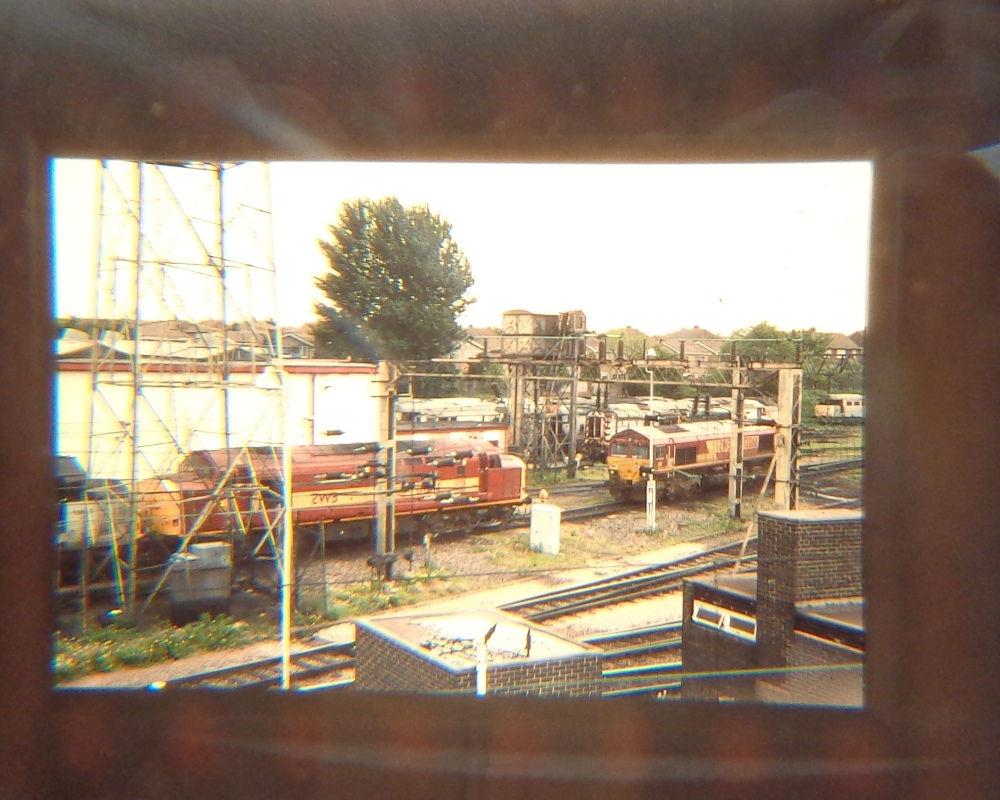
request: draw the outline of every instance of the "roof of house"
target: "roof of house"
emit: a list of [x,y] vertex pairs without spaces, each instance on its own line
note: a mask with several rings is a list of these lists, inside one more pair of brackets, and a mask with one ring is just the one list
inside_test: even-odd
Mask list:
[[292,337],[310,345],[315,345],[315,336],[311,328],[306,326],[300,326],[298,327],[287,327],[282,329],[282,337]]
[[476,327],[470,326],[465,329],[466,338],[481,338],[496,337],[500,335],[496,329],[491,327]]
[[850,337],[840,333],[836,334],[830,334],[830,339],[827,348],[834,350],[858,350],[862,347]]
[[680,352],[681,342],[684,342],[685,355],[718,355],[719,347],[723,337],[696,326],[692,328],[682,329],[670,333],[651,337],[654,344],[668,349],[676,353]]
[[148,320],[138,322],[138,328],[142,338],[171,339],[181,339],[186,340],[202,334],[221,331],[224,327],[221,322],[209,320],[196,322],[185,320],[169,319],[171,320]]
[[682,340],[719,340],[725,338],[703,328],[696,326],[692,328],[685,328],[669,333],[661,335],[655,338]]

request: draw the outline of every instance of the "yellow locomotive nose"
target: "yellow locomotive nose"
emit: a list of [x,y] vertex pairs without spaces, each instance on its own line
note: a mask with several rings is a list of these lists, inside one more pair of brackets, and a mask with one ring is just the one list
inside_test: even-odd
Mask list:
[[608,462],[609,472],[609,477],[613,480],[619,483],[629,485],[645,479],[639,473],[639,462],[628,458],[612,459],[609,458]]
[[624,482],[629,483],[636,483],[639,479],[639,462],[635,460],[624,460],[618,467],[619,479]]

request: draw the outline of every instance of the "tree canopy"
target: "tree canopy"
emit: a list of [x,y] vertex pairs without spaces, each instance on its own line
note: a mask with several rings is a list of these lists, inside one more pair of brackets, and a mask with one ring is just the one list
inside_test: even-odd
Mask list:
[[[792,340],[792,335],[764,321],[753,326],[735,331],[732,336],[736,343],[736,351],[739,356],[756,361],[783,362],[795,362],[795,344]],[[725,350],[729,349],[728,342]]]
[[[861,392],[863,385],[863,362],[855,359],[846,360],[827,354],[831,336],[812,329],[785,332],[766,322],[735,331],[731,340],[726,345],[727,353],[731,342],[735,342],[738,355],[754,360],[786,363],[795,361],[797,349],[800,353],[805,388],[829,391]],[[775,389],[765,380],[763,388],[769,391]]]
[[315,281],[328,299],[315,307],[320,320],[313,326],[319,353],[331,357],[350,357],[361,360],[421,360],[444,356],[462,339],[463,332],[456,319],[474,299],[465,296],[474,281],[468,260],[451,237],[451,224],[425,206],[404,207],[395,196],[379,200],[361,199],[343,203],[337,223],[329,225],[330,239],[317,242],[329,263],[329,270]]

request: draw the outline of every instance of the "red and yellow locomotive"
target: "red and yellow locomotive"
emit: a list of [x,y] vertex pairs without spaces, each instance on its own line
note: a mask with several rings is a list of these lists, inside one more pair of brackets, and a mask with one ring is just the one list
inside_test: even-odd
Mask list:
[[[685,493],[699,486],[708,477],[725,475],[728,471],[735,423],[728,421],[707,421],[661,426],[654,425],[623,429],[611,438],[608,452],[609,484],[612,494],[619,499],[638,498],[645,490],[645,484],[651,471],[657,483],[657,493],[664,498]],[[743,429],[743,460],[750,472],[771,459],[774,453],[774,427],[747,424]]]
[[[468,529],[505,520],[528,499],[525,487],[525,465],[518,457],[503,453],[488,442],[442,439],[428,442],[398,442],[392,470],[376,445],[327,445],[294,447],[289,454],[291,471],[291,509],[294,523],[332,538],[362,538],[368,536],[381,499],[392,499],[398,530],[423,527],[433,530]],[[278,523],[283,500],[282,455],[279,447],[197,451],[189,456],[175,475],[145,482],[139,487],[142,524],[147,533],[176,538],[215,538],[237,534],[265,534]]]

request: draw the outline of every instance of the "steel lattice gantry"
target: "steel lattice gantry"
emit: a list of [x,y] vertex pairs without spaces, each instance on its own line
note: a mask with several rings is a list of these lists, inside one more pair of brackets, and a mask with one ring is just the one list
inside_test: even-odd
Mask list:
[[[91,480],[116,481],[127,486],[131,506],[126,530],[116,530],[110,553],[119,601],[132,612],[140,583],[163,584],[162,565],[147,572],[137,558],[142,536],[138,500],[147,488],[175,470],[192,450],[225,450],[230,463],[218,485],[207,488],[202,513],[187,522],[179,548],[184,549],[207,514],[236,508],[229,495],[228,479],[239,464],[249,465],[251,448],[257,460],[270,458],[278,472],[285,427],[286,380],[282,369],[281,336],[277,321],[268,166],[260,163],[150,163],[107,161],[100,163],[94,260],[90,383],[85,400],[89,415],[85,461]],[[280,548],[276,534],[284,507],[280,497],[260,497],[253,501],[271,510],[266,532],[255,541],[240,542],[255,554],[277,560]],[[233,531],[239,534],[239,514],[233,514]]]

